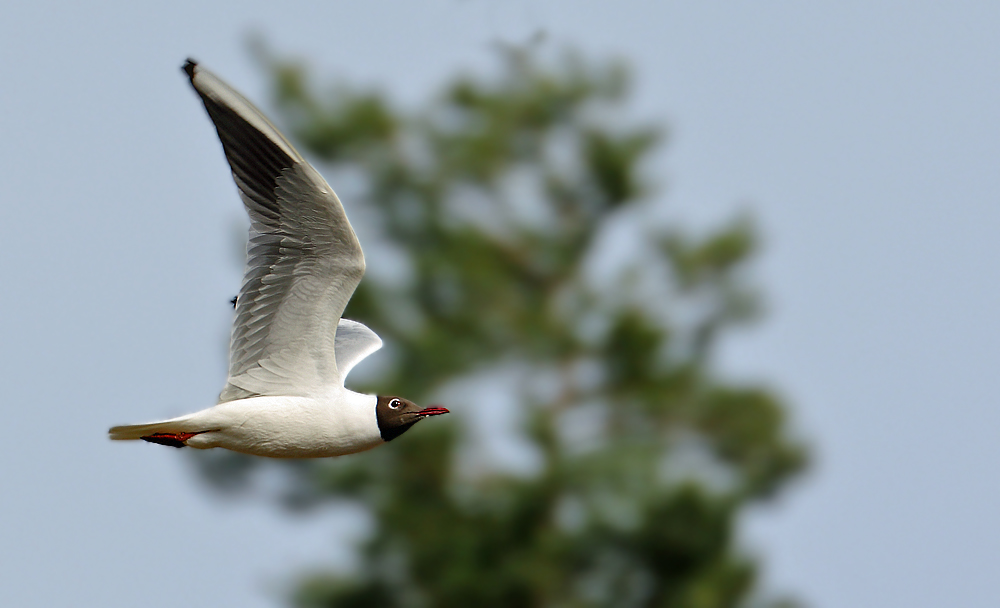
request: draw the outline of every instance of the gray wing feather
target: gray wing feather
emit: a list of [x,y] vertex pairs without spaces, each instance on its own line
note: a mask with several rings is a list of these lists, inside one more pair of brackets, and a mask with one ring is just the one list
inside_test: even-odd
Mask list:
[[190,62],[184,67],[216,127],[251,224],[244,278],[238,297],[230,350],[229,377],[219,402],[259,395],[312,395],[323,387],[343,381],[336,366],[335,337],[339,319],[365,270],[363,254],[340,201],[325,180],[295,150],[281,134],[249,101],[209,72]]
[[381,348],[383,342],[376,333],[361,323],[347,319],[340,319],[336,332],[335,345],[337,364],[342,381],[358,363],[368,356]]

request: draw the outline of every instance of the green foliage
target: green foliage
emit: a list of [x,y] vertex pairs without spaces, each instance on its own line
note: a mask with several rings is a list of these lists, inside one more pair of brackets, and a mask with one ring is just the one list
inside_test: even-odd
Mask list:
[[[263,56],[275,83],[277,105],[295,138],[315,157],[364,178],[365,195],[352,206],[373,212],[386,247],[401,254],[407,265],[405,281],[364,280],[344,316],[367,323],[385,339],[391,363],[370,391],[427,400],[456,379],[494,369],[512,370],[510,391],[519,401],[521,428],[510,430],[528,444],[537,464],[531,472],[513,473],[501,466],[474,465],[478,444],[469,426],[479,407],[476,393],[448,405],[457,415],[422,423],[400,438],[369,453],[298,466],[294,493],[300,503],[348,499],[362,504],[371,514],[375,530],[359,549],[357,574],[326,573],[304,578],[294,598],[302,608],[371,606],[498,607],[624,607],[717,608],[742,606],[755,597],[757,566],[734,545],[734,528],[741,509],[774,493],[805,465],[805,449],[789,438],[783,404],[766,388],[725,381],[712,372],[710,352],[721,331],[754,318],[757,300],[745,272],[756,243],[752,225],[742,219],[699,238],[642,220],[652,186],[642,175],[642,162],[661,137],[650,125],[622,126],[617,110],[628,94],[628,77],[622,65],[589,63],[571,55],[546,64],[524,51],[507,51],[498,75],[454,79],[422,111],[397,110],[381,95],[341,87],[319,94],[301,65]],[[608,276],[596,276],[591,261],[620,247],[601,240],[612,220],[630,217],[642,254]]]

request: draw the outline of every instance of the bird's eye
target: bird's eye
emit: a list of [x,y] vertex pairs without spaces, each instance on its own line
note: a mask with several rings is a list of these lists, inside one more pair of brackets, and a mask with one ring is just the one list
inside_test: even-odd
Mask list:
[[402,407],[402,403],[400,399],[394,398],[389,402],[388,407],[391,409],[396,410]]

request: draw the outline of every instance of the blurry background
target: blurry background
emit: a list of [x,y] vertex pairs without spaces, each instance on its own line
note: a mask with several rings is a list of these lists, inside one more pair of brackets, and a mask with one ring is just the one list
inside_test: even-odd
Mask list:
[[[596,117],[614,134],[651,123],[666,131],[662,146],[646,148],[639,173],[649,183],[642,218],[692,235],[689,245],[748,214],[763,246],[739,277],[764,293],[765,321],[721,336],[706,369],[730,386],[762,385],[792,412],[787,437],[811,448],[809,472],[772,502],[738,512],[740,553],[760,557],[763,594],[801,598],[811,605],[992,605],[1000,590],[993,567],[1000,555],[995,406],[998,280],[992,261],[1000,249],[992,234],[1000,219],[1000,118],[997,114],[1000,10],[987,3],[843,2],[825,9],[789,3],[676,4],[446,1],[421,3],[227,4],[141,7],[123,3],[77,7],[35,3],[6,8],[0,22],[3,195],[0,210],[7,254],[0,300],[6,420],[0,472],[0,590],[11,606],[175,604],[183,598],[205,605],[272,606],[283,602],[302,570],[355,565],[350,542],[373,525],[358,511],[315,509],[293,518],[269,500],[290,485],[278,469],[265,470],[250,489],[232,496],[208,489],[193,459],[165,448],[107,443],[106,427],[194,410],[212,402],[223,382],[231,297],[239,286],[235,258],[242,212],[210,122],[177,68],[193,55],[291,126],[304,116],[291,105],[278,114],[270,71],[247,49],[248,32],[259,32],[278,58],[306,57],[320,89],[333,80],[380,92],[408,116],[428,106],[460,70],[485,82],[503,82],[504,48],[529,46],[547,58],[570,46],[600,65],[614,57],[630,65],[633,87],[613,113]],[[327,175],[345,200],[366,185],[356,171],[335,169]],[[396,359],[389,349],[356,372],[371,387]],[[391,271],[402,266],[389,252],[368,262]],[[419,427],[404,437],[413,447],[436,431]],[[521,453],[515,444],[492,447],[494,460]],[[348,209],[361,232],[367,213],[356,204]],[[627,226],[607,239],[629,243]],[[379,223],[369,215],[366,249]],[[530,457],[513,468],[531,472]],[[502,412],[503,400],[482,409]]]

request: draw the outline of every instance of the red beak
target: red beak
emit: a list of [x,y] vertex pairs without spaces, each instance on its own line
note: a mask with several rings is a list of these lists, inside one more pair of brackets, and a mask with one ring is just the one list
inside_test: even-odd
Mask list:
[[438,415],[445,414],[449,413],[449,410],[443,407],[437,406],[430,406],[416,413],[417,415],[422,416],[433,416]]

